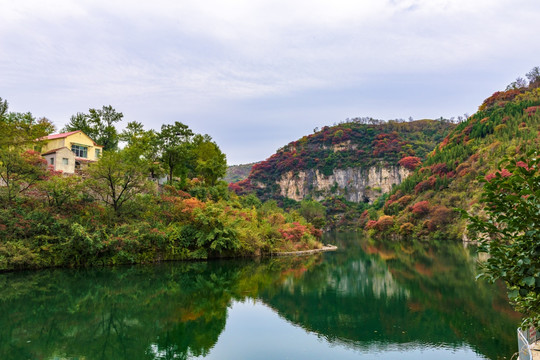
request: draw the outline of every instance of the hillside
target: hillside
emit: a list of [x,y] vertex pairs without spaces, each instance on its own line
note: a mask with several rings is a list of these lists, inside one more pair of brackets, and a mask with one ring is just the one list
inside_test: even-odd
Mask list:
[[226,173],[223,181],[228,183],[232,183],[240,181],[246,179],[250,174],[252,167],[257,163],[251,163],[247,164],[233,165],[227,167]]
[[392,121],[385,122],[372,119],[355,119],[332,127],[326,126],[313,134],[306,136],[283,147],[268,159],[254,165],[248,178],[229,186],[239,194],[254,192],[262,199],[292,199],[298,201],[311,198],[321,200],[331,197],[339,197],[346,201],[354,203],[371,203],[383,193],[390,191],[393,185],[398,184],[409,174],[412,164],[425,158],[456,125],[444,120],[421,120],[408,122]]
[[378,211],[372,209],[363,213],[358,222],[358,226],[367,229],[372,235],[405,238],[409,237],[429,239],[461,239],[464,233],[465,223],[453,209],[460,208],[477,214],[481,207],[478,202],[483,184],[478,180],[484,176],[488,179],[498,172],[504,176],[505,169],[497,169],[497,163],[506,156],[513,157],[539,148],[540,110],[540,89],[531,85],[529,87],[511,88],[493,94],[479,107],[479,111],[457,127],[441,142],[406,180],[394,189],[386,201],[383,208]]

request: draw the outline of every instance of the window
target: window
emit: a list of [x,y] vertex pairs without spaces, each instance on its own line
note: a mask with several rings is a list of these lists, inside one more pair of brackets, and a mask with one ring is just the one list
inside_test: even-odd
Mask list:
[[95,157],[98,158],[100,157],[100,149],[95,149]]
[[71,151],[78,157],[85,158],[89,157],[87,155],[88,148],[86,146],[76,145],[73,144],[71,148]]
[[50,165],[54,165],[54,159],[52,156],[50,159]]
[[68,165],[69,163],[69,162],[68,158],[62,158],[62,161],[63,165]]

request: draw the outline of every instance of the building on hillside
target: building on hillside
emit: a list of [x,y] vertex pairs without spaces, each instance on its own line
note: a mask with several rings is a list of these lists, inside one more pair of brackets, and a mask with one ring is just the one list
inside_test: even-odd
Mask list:
[[57,171],[61,171],[65,173],[72,174],[77,170],[84,170],[89,164],[97,161],[101,155],[103,150],[103,146],[96,144],[93,140],[80,130],[65,133],[49,135],[41,139],[45,141],[45,145],[41,148],[41,154],[46,160],[48,165],[52,167]]

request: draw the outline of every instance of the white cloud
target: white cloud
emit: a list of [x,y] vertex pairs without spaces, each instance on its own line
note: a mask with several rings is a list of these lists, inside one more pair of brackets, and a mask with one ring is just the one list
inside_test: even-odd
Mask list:
[[[100,0],[0,1],[0,97],[15,98],[15,103],[28,102],[28,110],[39,109],[44,115],[57,114],[65,122],[69,116],[56,108],[83,111],[100,103],[123,104],[131,109],[120,109],[127,113],[147,114],[141,104],[159,108],[164,122],[188,114],[212,125],[212,110],[218,115],[224,108],[243,113],[234,107],[253,100],[268,101],[289,98],[301,103],[303,97],[317,92],[340,93],[333,101],[348,109],[373,104],[388,103],[386,96],[404,96],[396,104],[407,103],[407,97],[461,79],[470,83],[475,73],[486,72],[482,80],[475,79],[475,86],[483,85],[491,93],[495,75],[511,80],[534,65],[540,55],[540,49],[533,44],[534,35],[540,30],[540,24],[536,19],[540,6],[537,0],[358,0],[303,0],[243,1],[157,0],[151,2]],[[416,84],[408,83],[410,94],[393,92],[400,82],[419,78]],[[327,114],[322,107],[332,106],[323,99],[304,112]],[[289,124],[291,118],[279,111],[277,123]],[[426,104],[414,102],[407,110],[426,108]],[[257,121],[256,108],[251,110],[250,121]],[[384,109],[398,114],[400,108]],[[351,92],[361,94],[362,98],[351,96]],[[341,119],[328,119],[329,123]]]

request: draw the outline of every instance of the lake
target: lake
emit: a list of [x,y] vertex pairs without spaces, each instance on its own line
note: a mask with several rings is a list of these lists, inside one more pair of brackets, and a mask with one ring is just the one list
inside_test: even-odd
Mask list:
[[475,280],[477,269],[475,252],[459,244],[442,242],[433,244],[384,242],[370,242],[355,234],[326,234],[325,242],[337,244],[339,251],[308,256],[261,259],[166,263],[153,265],[90,269],[60,269],[0,274],[0,359],[366,359],[510,359],[517,347],[515,331],[520,317],[510,309],[503,287]]

